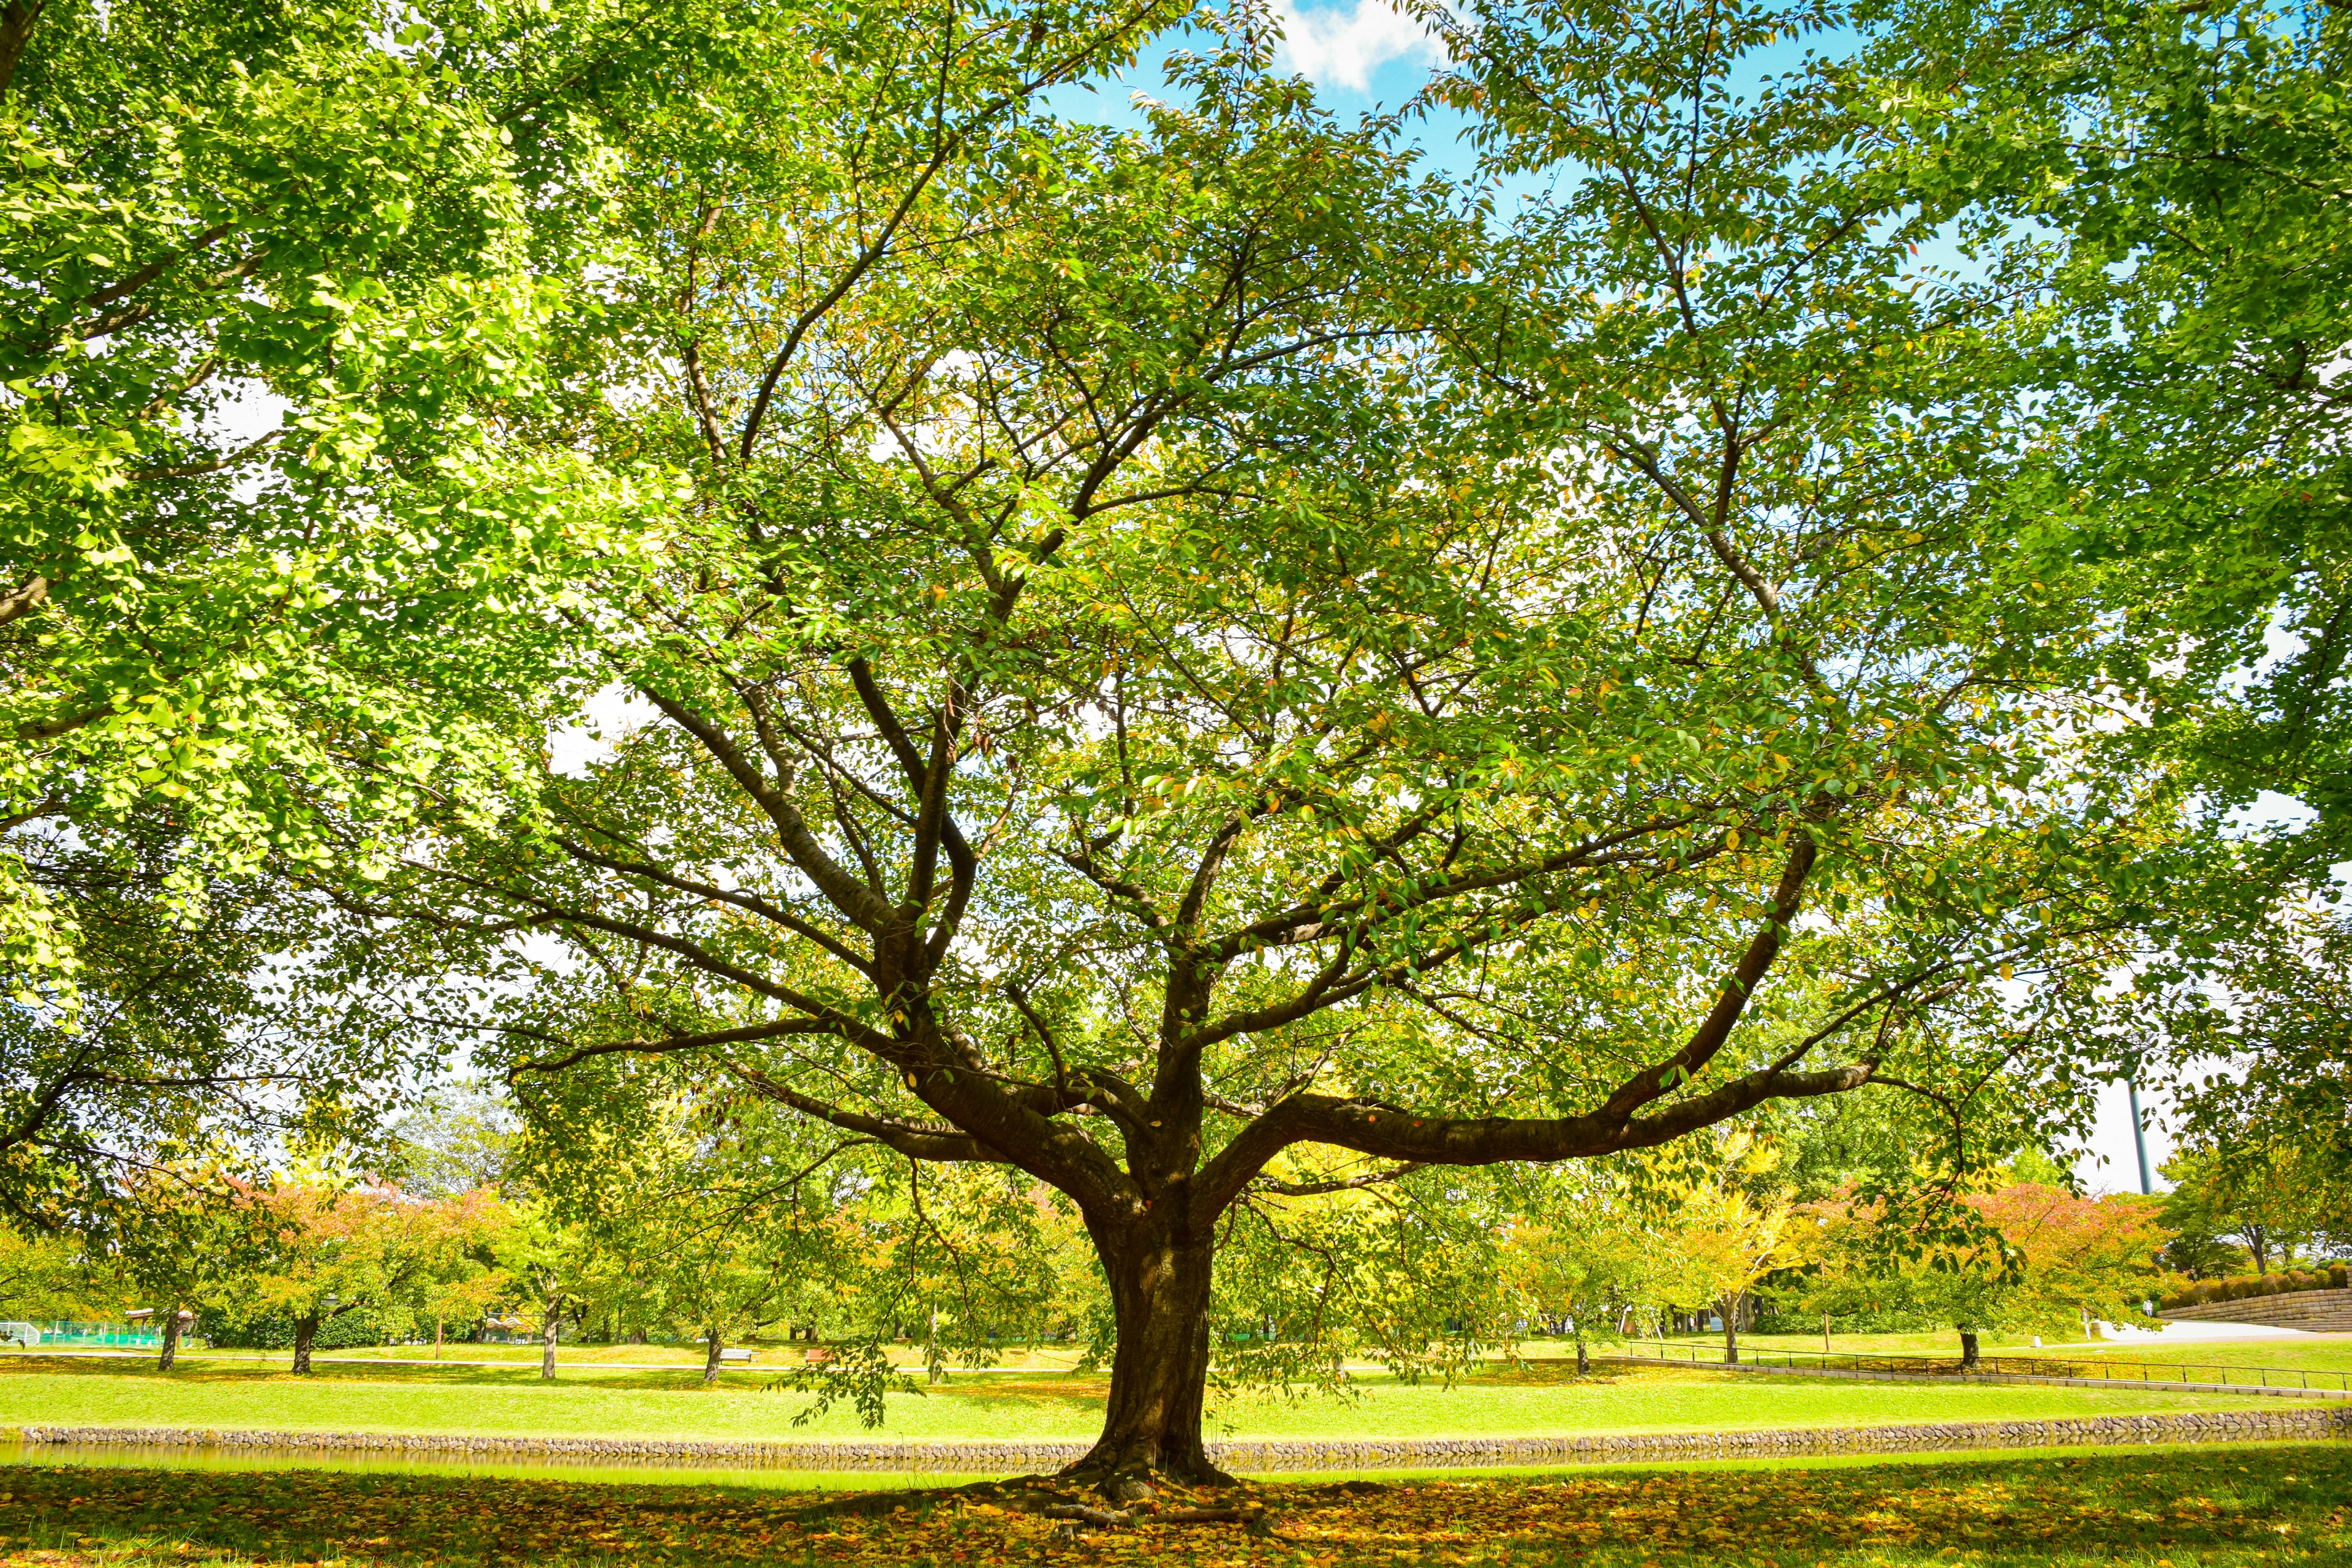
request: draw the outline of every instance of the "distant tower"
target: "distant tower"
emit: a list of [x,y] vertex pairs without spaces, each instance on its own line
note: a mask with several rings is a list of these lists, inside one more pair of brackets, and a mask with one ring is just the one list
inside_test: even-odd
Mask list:
[[2152,1186],[2139,1102],[2135,1081],[2126,1079],[2140,1188],[2143,1194],[2152,1194]]

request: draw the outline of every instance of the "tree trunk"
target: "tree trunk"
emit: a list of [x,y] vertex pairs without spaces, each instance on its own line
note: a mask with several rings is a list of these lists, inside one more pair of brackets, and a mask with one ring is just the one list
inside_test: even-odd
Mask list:
[[1155,1475],[1185,1483],[1223,1483],[1231,1480],[1205,1457],[1202,1429],[1210,1348],[1209,1307],[1213,1250],[1212,1237],[1181,1237],[1148,1217],[1139,1222],[1087,1224],[1110,1285],[1117,1336],[1104,1429],[1094,1448],[1064,1473],[1097,1482],[1114,1501],[1126,1500]]
[[702,1381],[707,1384],[715,1383],[719,1377],[722,1347],[722,1337],[715,1327],[709,1331],[708,1337],[708,1350]]
[[1963,1328],[1958,1331],[1962,1348],[1961,1371],[1974,1370],[1979,1363],[1979,1336],[1975,1330]]
[[547,1307],[543,1321],[541,1374],[542,1380],[552,1381],[556,1374],[556,1350],[560,1332],[561,1318],[560,1301],[551,1301]]
[[1738,1364],[1738,1297],[1727,1296],[1722,1300],[1720,1306],[1725,1344],[1725,1363]]
[[436,1338],[435,1342],[436,1354],[435,1359],[438,1362],[443,1356],[444,1319],[436,1315]]
[[174,1365],[180,1340],[179,1305],[176,1301],[163,1315],[163,1326],[158,1364],[158,1372],[171,1372]]
[[1576,1352],[1577,1371],[1580,1375],[1587,1374],[1591,1370],[1587,1344],[1580,1326],[1573,1326],[1572,1331]]
[[320,1322],[319,1315],[313,1310],[299,1317],[295,1321],[292,1370],[295,1374],[308,1374],[311,1370],[312,1350]]

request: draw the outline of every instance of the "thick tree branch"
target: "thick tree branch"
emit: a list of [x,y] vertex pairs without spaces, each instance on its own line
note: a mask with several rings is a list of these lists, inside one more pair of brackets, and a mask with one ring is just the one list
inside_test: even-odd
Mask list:
[[913,1160],[946,1163],[1015,1163],[966,1133],[951,1129],[912,1126],[844,1110],[801,1093],[741,1063],[722,1059],[721,1067],[755,1093],[827,1123],[874,1140]]
[[777,831],[780,843],[793,862],[842,912],[871,935],[880,937],[896,926],[896,912],[824,850],[808,828],[796,805],[783,790],[776,787],[718,724],[652,687],[640,685],[638,690],[675,722],[693,736],[761,807]]

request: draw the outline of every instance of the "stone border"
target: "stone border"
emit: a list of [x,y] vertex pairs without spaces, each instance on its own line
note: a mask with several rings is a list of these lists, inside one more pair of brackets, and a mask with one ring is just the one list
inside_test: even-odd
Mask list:
[[[2352,1439],[2352,1408],[2304,1408],[1832,1428],[1603,1435],[1579,1437],[1226,1441],[1207,1445],[1213,1460],[1240,1473],[1570,1466],[1673,1460],[1758,1459],[1823,1455],[1875,1455],[2042,1447]],[[26,1445],[223,1449],[254,1448],[436,1460],[532,1461],[772,1468],[814,1472],[1025,1473],[1057,1468],[1080,1458],[1088,1446],[1079,1442],[720,1442],[205,1430],[35,1426],[17,1430]]]

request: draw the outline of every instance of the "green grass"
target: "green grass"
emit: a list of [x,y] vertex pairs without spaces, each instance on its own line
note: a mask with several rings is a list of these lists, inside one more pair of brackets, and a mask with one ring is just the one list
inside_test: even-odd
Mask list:
[[[2247,1365],[2290,1364],[2352,1368],[2352,1334],[2316,1335],[2284,1340],[2168,1342],[2162,1337],[2152,1340],[2084,1342],[2075,1335],[2063,1340],[2047,1334],[2048,1345],[2037,1348],[2026,1342],[1989,1334],[1980,1338],[1981,1353],[2009,1356],[2101,1354],[2118,1358],[2183,1358]],[[1903,1354],[1950,1358],[1960,1353],[1957,1334],[1947,1332],[1834,1336],[1832,1342],[1835,1354]],[[1813,1334],[1739,1336],[1741,1349],[1821,1352],[1822,1337]],[[1685,1356],[1692,1350],[1721,1355],[1722,1337],[1714,1335],[1672,1337],[1664,1342],[1675,1357]],[[1657,1340],[1627,1341],[1626,1349],[1655,1349]],[[2291,1354],[2314,1359],[2290,1363],[2273,1359]]]
[[2291,1340],[2237,1342],[2142,1342],[2057,1352],[2072,1358],[2212,1366],[2226,1365],[2234,1368],[2270,1368],[2294,1371],[2352,1372],[2352,1333]]
[[983,1488],[810,1497],[760,1489],[442,1476],[16,1467],[0,1469],[0,1562],[47,1568],[289,1568],[312,1563],[407,1568],[504,1568],[557,1563],[597,1568],[762,1568],[768,1564],[1079,1563],[1346,1568],[1430,1563],[1463,1568],[1927,1568],[1961,1562],[1982,1568],[2298,1568],[2352,1557],[2352,1446],[2335,1444],[1749,1469],[1657,1468],[1496,1479],[1433,1478],[1244,1486],[1238,1497],[1262,1512],[1256,1525],[1135,1523],[1069,1536],[1046,1519],[1006,1509],[1012,1494]]
[[[1985,1345],[1983,1355],[2047,1361],[2060,1376],[2082,1363],[2111,1363],[2118,1367],[2143,1364],[2197,1369],[2182,1381],[2219,1381],[2219,1368],[2231,1368],[2229,1381],[2255,1383],[2257,1371],[2329,1373],[2321,1386],[2338,1387],[2337,1377],[2352,1373],[2352,1334],[2282,1341],[2172,1342],[2156,1341],[2041,1348]],[[1794,1352],[1800,1366],[1820,1352],[1819,1337],[1759,1336],[1741,1339],[1742,1355]],[[1889,1344],[1867,1348],[1841,1342],[1836,1355],[1918,1355],[1956,1365],[1958,1347],[1948,1343],[1918,1350]],[[1684,1364],[1695,1348],[1705,1363],[1720,1363],[1720,1338],[1711,1341],[1669,1340],[1666,1353]],[[1655,1341],[1610,1348],[1634,1354],[1656,1354]],[[1888,1340],[1916,1339],[1924,1336],[1879,1336]]]
[[[692,1373],[572,1373],[547,1385],[527,1369],[333,1367],[302,1379],[258,1367],[205,1363],[165,1375],[117,1363],[21,1361],[0,1367],[0,1425],[57,1425],[733,1440],[861,1436],[854,1414],[843,1408],[795,1428],[805,1396],[763,1391],[753,1378],[703,1388]],[[2109,1389],[1739,1378],[1670,1367],[1608,1369],[1584,1380],[1554,1364],[1486,1374],[1453,1388],[1367,1377],[1354,1399],[1242,1400],[1215,1414],[1231,1436],[1266,1437],[1541,1436],[1591,1433],[1848,1426],[2240,1408],[2257,1402],[2252,1397]],[[925,1395],[893,1395],[881,1438],[1088,1438],[1099,1426],[1104,1380],[1067,1375],[966,1377]]]

